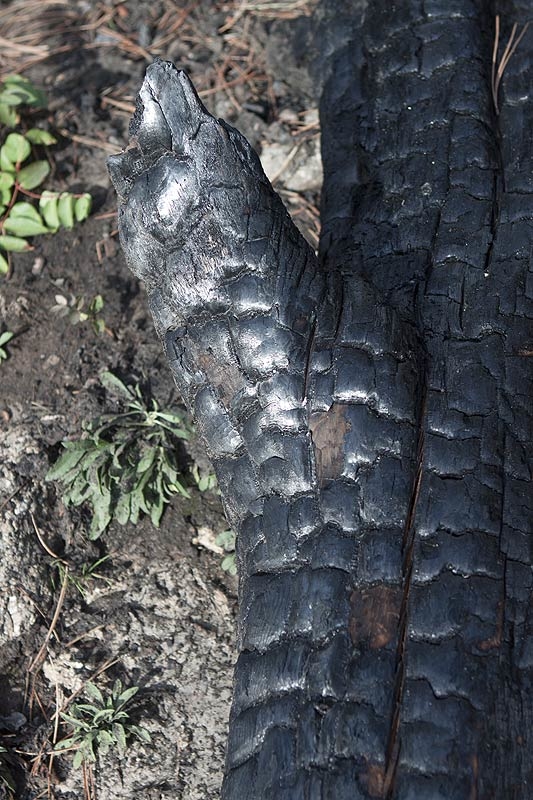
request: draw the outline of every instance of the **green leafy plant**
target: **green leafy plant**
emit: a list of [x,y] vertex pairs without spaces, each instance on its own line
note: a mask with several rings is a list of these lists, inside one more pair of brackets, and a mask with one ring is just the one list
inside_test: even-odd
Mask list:
[[46,106],[46,95],[40,90],[35,87],[28,79],[18,75],[10,75],[5,78],[3,83],[0,87],[0,124],[13,129],[20,122],[20,116],[16,109],[21,106],[36,107],[38,108]]
[[[47,158],[33,158],[35,145],[47,147],[56,143],[55,137],[45,129],[34,127],[22,133],[18,130],[10,132],[0,148],[0,250],[9,253],[31,249],[26,238],[41,234],[54,233],[61,227],[69,229],[86,218],[90,213],[92,197],[87,193],[77,195],[67,192],[44,191],[41,195],[33,191],[42,184],[50,172],[50,164]],[[16,75],[6,77],[0,88],[0,124],[12,129],[20,123],[20,115],[17,109],[21,106],[45,107],[47,97],[26,79]],[[8,260],[0,252],[0,274],[8,274],[10,265]]]
[[215,541],[226,553],[221,563],[221,568],[225,571],[232,575],[237,575],[237,570],[235,552],[236,539],[234,531],[230,529],[222,532],[216,536]]
[[124,690],[121,681],[116,680],[111,695],[105,697],[97,686],[91,683],[86,684],[85,691],[92,703],[74,703],[70,706],[69,713],[61,713],[61,717],[72,729],[71,734],[56,745],[55,751],[63,751],[67,749],[75,749],[73,765],[76,769],[84,763],[94,763],[98,753],[104,755],[114,746],[122,753],[127,748],[128,740],[133,737],[148,744],[152,740],[149,732],[143,727],[132,723],[126,708],[139,689],[136,685]]
[[165,506],[177,494],[189,498],[180,462],[180,441],[189,439],[192,431],[178,412],[160,409],[154,398],[145,399],[139,385],[127,386],[110,372],[103,372],[100,377],[102,384],[111,392],[119,395],[126,401],[124,411],[105,414],[85,424],[85,435],[78,441],[63,441],[64,452],[46,476],[47,480],[60,480],[64,487],[63,500],[68,505],[78,506],[86,502],[92,507],[93,515],[90,536],[94,540],[103,533],[113,518],[121,524],[138,522],[141,513],[147,514],[157,528]]
[[104,301],[101,295],[96,295],[88,304],[85,311],[84,309],[86,300],[83,296],[77,296],[71,295],[70,299],[58,293],[55,297],[55,305],[50,308],[51,312],[59,317],[67,317],[69,322],[74,325],[85,322],[89,322],[96,334],[102,334],[106,329],[105,321],[100,314],[104,305]]
[[8,353],[5,348],[5,345],[14,337],[14,333],[9,331],[5,331],[0,334],[0,364],[8,358]]

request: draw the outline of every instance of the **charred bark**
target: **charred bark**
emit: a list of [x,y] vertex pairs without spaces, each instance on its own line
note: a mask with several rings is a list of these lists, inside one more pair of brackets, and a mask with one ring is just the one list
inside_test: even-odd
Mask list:
[[139,96],[129,149],[109,162],[118,195],[121,241],[131,268],[146,284],[153,316],[177,384],[209,448],[230,522],[238,532],[240,656],[237,663],[223,796],[227,800],[300,800],[529,798],[533,772],[532,450],[533,283],[530,262],[533,233],[532,103],[526,99],[532,69],[519,58],[509,64],[501,116],[495,116],[491,98],[492,21],[482,1],[349,4],[342,47],[333,52],[321,104],[325,174],[322,243],[318,260],[297,232],[242,135],[206,112],[187,77],[162,61],[150,66]]

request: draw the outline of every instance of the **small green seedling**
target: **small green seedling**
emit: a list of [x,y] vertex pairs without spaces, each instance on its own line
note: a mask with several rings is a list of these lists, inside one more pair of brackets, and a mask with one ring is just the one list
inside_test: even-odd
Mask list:
[[5,350],[5,346],[14,336],[14,332],[6,331],[0,334],[0,364],[8,358],[8,353],[6,349]]
[[213,491],[218,491],[218,485],[215,473],[205,472],[202,471],[197,464],[194,464],[191,471],[197,486],[200,492]]
[[[112,556],[106,555],[92,563],[84,563],[78,571],[67,569],[66,562],[61,559],[55,559],[50,566],[57,568],[59,579],[59,584],[62,585],[66,579],[79,593],[85,599],[88,589],[89,580],[101,580],[108,586],[112,585],[112,581],[107,576],[103,575],[97,571],[100,566]],[[57,587],[55,579],[52,579],[52,585],[55,591]]]
[[90,682],[86,684],[85,690],[92,703],[74,703],[70,706],[69,713],[61,713],[61,719],[72,728],[71,735],[59,742],[55,747],[56,751],[75,749],[73,764],[74,768],[78,768],[83,764],[94,763],[98,754],[105,755],[112,747],[117,747],[121,754],[125,751],[129,739],[134,738],[147,743],[151,743],[151,736],[145,728],[131,722],[126,708],[140,688],[136,686],[123,690],[121,680],[116,680],[111,695],[104,697],[100,689]]
[[[33,191],[45,181],[51,170],[48,158],[34,158],[34,150],[37,145],[47,147],[57,142],[54,136],[45,129],[34,127],[22,133],[18,130],[10,132],[0,148],[0,250],[9,253],[32,249],[26,238],[55,232],[61,227],[69,229],[86,218],[90,213],[92,198],[88,193],[76,195],[70,193],[45,191],[41,195]],[[46,106],[46,96],[26,79],[16,75],[8,76],[0,87],[0,124],[10,128],[16,127],[21,120],[17,110],[19,106],[42,107]],[[10,267],[9,260],[0,253],[0,274],[8,274]]]
[[102,384],[111,392],[120,396],[126,401],[124,411],[105,414],[85,424],[85,435],[79,440],[62,442],[64,451],[47,475],[45,479],[61,481],[64,487],[62,498],[66,505],[78,506],[86,502],[92,507],[93,515],[89,538],[96,539],[104,532],[113,519],[122,524],[138,522],[141,513],[147,514],[157,528],[164,509],[176,493],[189,499],[180,461],[180,441],[190,439],[192,430],[179,413],[160,409],[154,398],[145,399],[139,385],[127,386],[110,372],[103,372],[100,377]]
[[214,541],[223,548],[226,553],[221,563],[221,568],[229,574],[232,575],[237,575],[237,570],[235,553],[236,539],[234,531],[230,529],[219,533]]
[[106,329],[105,321],[100,315],[104,305],[104,301],[101,295],[96,295],[89,303],[85,311],[85,298],[82,296],[77,296],[71,295],[70,299],[58,293],[55,297],[55,305],[50,308],[51,312],[59,317],[67,317],[69,322],[73,325],[85,322],[89,322],[95,333],[102,334]]

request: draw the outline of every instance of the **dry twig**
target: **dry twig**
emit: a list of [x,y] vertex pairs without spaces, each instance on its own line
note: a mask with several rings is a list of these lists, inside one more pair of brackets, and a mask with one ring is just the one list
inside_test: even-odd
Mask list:
[[493,102],[497,116],[500,112],[498,97],[501,80],[510,60],[524,36],[529,26],[529,22],[525,23],[517,37],[517,23],[514,23],[507,43],[499,63],[498,62],[498,55],[500,32],[500,15],[496,15],[495,22],[495,32],[492,57],[491,84]]

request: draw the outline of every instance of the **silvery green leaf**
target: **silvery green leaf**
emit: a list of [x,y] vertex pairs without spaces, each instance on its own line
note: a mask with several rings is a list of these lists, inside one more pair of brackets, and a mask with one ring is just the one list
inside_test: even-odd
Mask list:
[[13,164],[19,164],[24,162],[29,156],[31,152],[31,148],[30,144],[25,137],[18,133],[14,132],[8,135],[2,148],[8,160]]
[[104,701],[103,695],[100,690],[94,683],[88,682],[85,686],[85,693],[94,700],[103,705]]
[[74,198],[69,192],[64,192],[59,195],[58,204],[58,216],[61,225],[67,229],[72,229],[74,226]]
[[17,252],[21,252],[25,250],[31,249],[29,243],[25,239],[9,235],[2,235],[0,238],[0,248],[1,248],[7,251]]
[[40,128],[32,128],[25,133],[25,137],[33,144],[49,146],[57,143],[57,139],[48,131]]
[[92,198],[90,194],[86,193],[76,199],[74,205],[74,213],[76,221],[80,222],[86,219],[89,215],[91,210],[92,202]]
[[23,189],[32,190],[41,185],[50,172],[50,164],[45,160],[38,160],[22,168],[19,172],[17,178],[18,182]]

